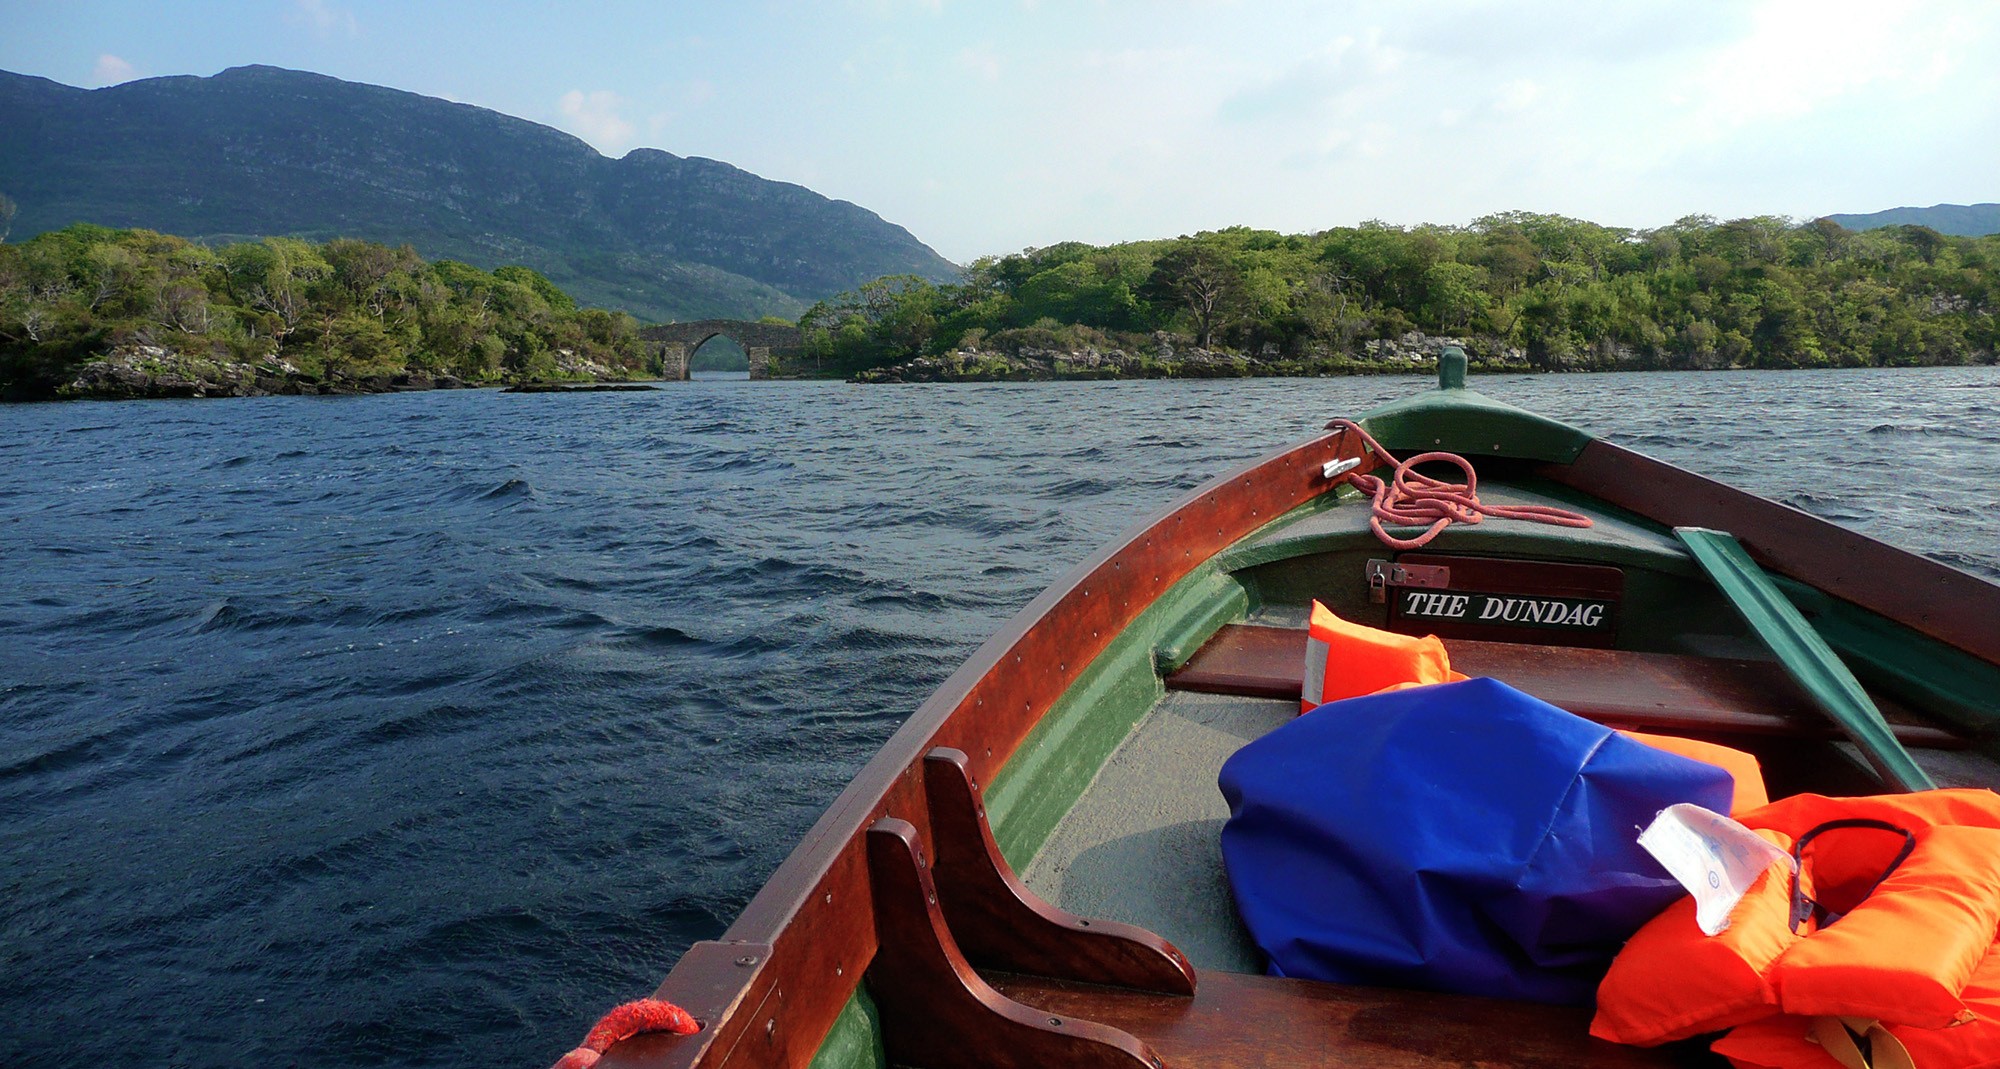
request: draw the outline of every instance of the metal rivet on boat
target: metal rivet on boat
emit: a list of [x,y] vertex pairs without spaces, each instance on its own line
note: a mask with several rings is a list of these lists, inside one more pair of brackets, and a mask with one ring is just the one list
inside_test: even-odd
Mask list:
[[756,964],[759,960],[757,956],[753,955],[746,955],[735,959],[735,965],[746,967]]
[[1090,920],[1080,918],[1078,921],[1079,927],[1090,927]]
[[934,905],[936,904],[936,897],[935,893],[932,893],[927,896],[929,904]]
[[767,1039],[767,1042],[774,1040],[775,1032],[775,1018],[769,1018],[767,1022],[765,1030]]
[[844,975],[844,971],[842,967],[836,966],[835,973],[836,971],[836,977],[840,977]]
[[1051,1026],[1060,1027],[1063,1023],[1061,1019],[1057,1017],[1051,1017],[1047,1019]]
[[833,897],[831,893],[829,893],[824,896],[824,902],[827,904],[831,904],[833,900]]

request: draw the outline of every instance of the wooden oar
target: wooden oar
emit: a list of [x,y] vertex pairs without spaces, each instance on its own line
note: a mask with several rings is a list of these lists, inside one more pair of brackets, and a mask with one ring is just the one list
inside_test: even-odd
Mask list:
[[1908,791],[1933,789],[1936,785],[1902,746],[1863,687],[1827,643],[1729,532],[1678,526],[1673,531],[1730,602],[1775,655],[1783,668],[1842,728],[1886,782]]

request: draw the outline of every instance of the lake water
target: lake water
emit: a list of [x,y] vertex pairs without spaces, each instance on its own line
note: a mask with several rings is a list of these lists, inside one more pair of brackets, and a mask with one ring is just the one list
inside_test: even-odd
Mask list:
[[[611,1004],[647,994],[689,942],[717,935],[880,741],[989,633],[1058,576],[1145,513],[1238,463],[1426,384],[1415,378],[882,387],[720,380],[579,396],[460,393],[0,407],[0,1043],[0,1063],[20,1064],[547,1066]],[[1478,378],[1481,390],[2000,581],[2000,368]]]

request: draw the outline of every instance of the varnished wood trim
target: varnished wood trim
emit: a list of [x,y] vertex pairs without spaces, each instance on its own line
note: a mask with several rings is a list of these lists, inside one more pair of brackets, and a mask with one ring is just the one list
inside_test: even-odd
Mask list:
[[1163,997],[1022,976],[993,976],[994,985],[1011,998],[1056,1014],[1081,1014],[1128,1032],[1153,1047],[1171,1066],[1288,1069],[1305,1066],[1333,1069],[1548,1069],[1576,1067],[1607,1069],[1665,1069],[1676,1066],[1727,1066],[1695,1045],[1649,1049],[1616,1045],[1588,1036],[1589,1009],[1228,973],[1206,973],[1201,990],[1192,999]]
[[[1819,739],[1846,738],[1776,663],[1639,652],[1445,638],[1444,643],[1453,668],[1467,674],[1493,677],[1554,705],[1614,728],[1700,735],[1761,735]],[[1302,688],[1305,630],[1253,625],[1227,625],[1167,682],[1173,689],[1297,700]],[[1962,750],[1970,744],[1961,736],[1927,723],[1885,694],[1873,693],[1899,740],[1909,747]]]
[[1144,928],[1099,918],[1083,918],[1056,908],[1027,887],[1007,864],[993,836],[964,752],[940,746],[926,756],[924,766],[936,864],[933,872],[945,918],[960,951],[973,966],[1180,995],[1192,995],[1196,985],[1194,968],[1173,944]]
[[1707,527],[1731,532],[1762,566],[1889,618],[1990,663],[2000,663],[2000,587],[1969,574],[1867,537],[1788,506],[1775,503],[1601,440],[1590,443],[1571,465],[1539,465],[1536,473],[1663,525]]
[[885,1051],[891,1064],[920,1068],[1077,1066],[1086,1069],[1159,1069],[1160,1061],[1145,1045],[1124,1032],[1072,1014],[1054,1014],[1017,1003],[992,988],[961,955],[939,908],[939,899],[913,824],[891,818],[876,822],[867,833],[874,913],[882,944],[866,976],[880,1014]]

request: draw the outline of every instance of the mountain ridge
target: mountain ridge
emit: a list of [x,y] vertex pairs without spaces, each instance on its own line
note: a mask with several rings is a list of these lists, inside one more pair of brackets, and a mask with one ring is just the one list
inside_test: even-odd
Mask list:
[[1825,217],[1850,230],[1863,230],[1894,225],[1914,225],[1927,226],[1943,234],[1972,237],[2000,233],[2000,203],[1988,202],[1968,205],[1940,203],[1925,208],[1906,206],[1869,213],[1834,214]]
[[414,246],[427,257],[460,259],[484,267],[523,262],[587,303],[622,308],[654,320],[798,314],[806,305],[887,273],[949,278],[957,269],[904,229],[857,205],[753,174],[726,162],[640,147],[614,159],[561,130],[473,105],[313,73],[253,64],[209,76],[167,75],[90,91],[34,76],[0,72],[0,190],[18,203],[14,239],[81,221],[158,230],[209,241],[280,233],[321,241],[338,235]]

